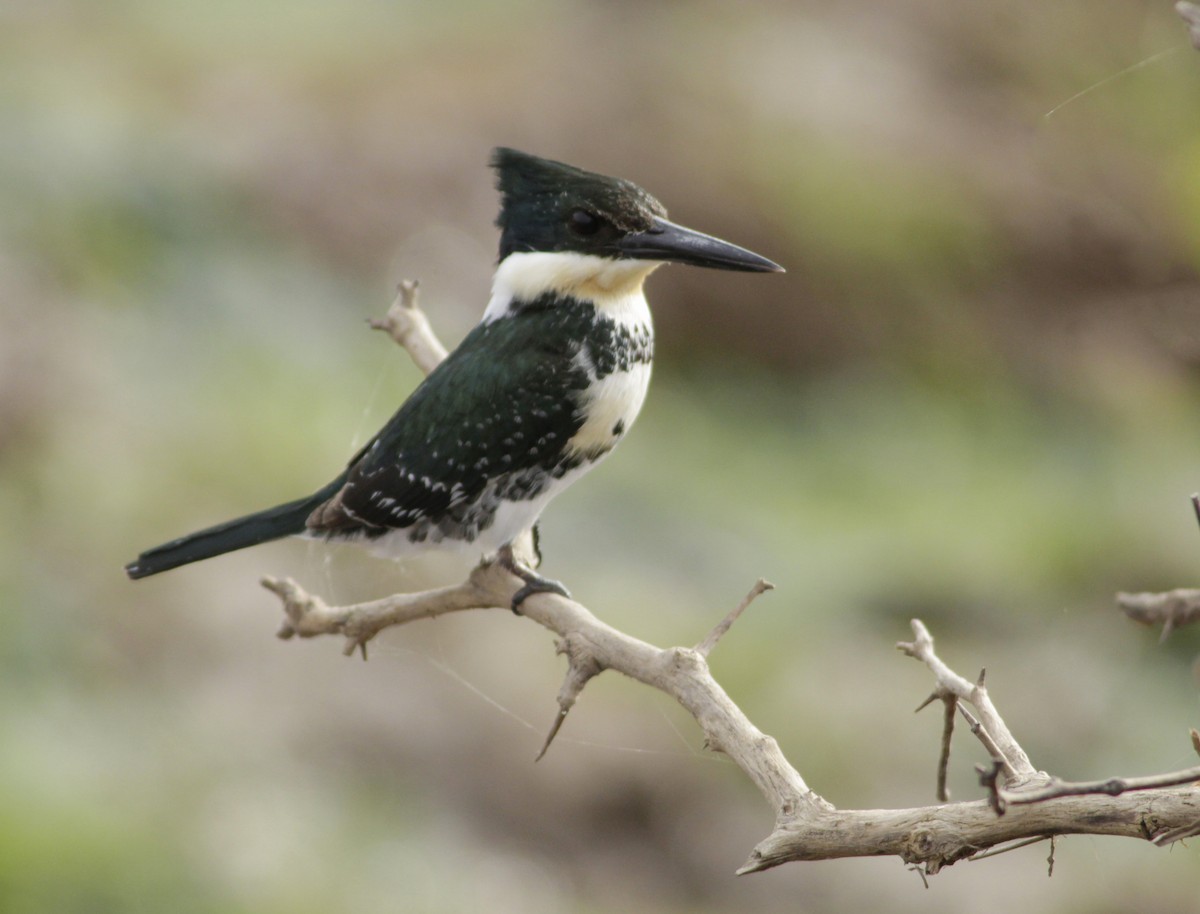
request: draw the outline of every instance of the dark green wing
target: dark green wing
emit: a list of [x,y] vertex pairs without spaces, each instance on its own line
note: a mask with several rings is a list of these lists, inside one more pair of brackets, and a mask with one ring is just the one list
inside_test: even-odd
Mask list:
[[459,505],[471,505],[496,478],[554,471],[565,444],[584,422],[579,402],[589,376],[577,357],[581,347],[577,328],[570,327],[572,309],[554,308],[524,313],[477,326],[417,389],[351,463],[343,488],[310,515],[308,529],[332,535],[359,532],[374,536],[428,519],[435,522]]

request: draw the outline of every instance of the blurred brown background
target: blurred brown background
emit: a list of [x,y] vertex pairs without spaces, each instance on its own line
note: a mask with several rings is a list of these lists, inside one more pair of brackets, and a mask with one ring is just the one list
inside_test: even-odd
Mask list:
[[[1181,631],[1165,646],[1115,613],[1112,592],[1194,584],[1200,541],[1186,497],[1200,486],[1200,62],[1169,2],[847,3],[259,2],[9,0],[0,10],[0,903],[4,912],[359,912],[1054,911],[1197,910],[1197,851],[1083,837],[1061,841],[1050,880],[1043,845],[920,879],[895,859],[808,864],[737,880],[732,873],[771,825],[770,811],[730,763],[701,751],[697,728],[666,699],[611,675],[593,683],[546,760],[533,765],[563,669],[547,634],[505,613],[466,614],[387,633],[367,663],[345,661],[336,641],[277,642],[277,602],[256,585],[260,573],[288,574],[337,601],[452,580],[464,567],[446,558],[399,566],[302,542],[276,543],[132,585],[119,570],[139,549],[214,521],[300,495],[326,481],[418,380],[402,354],[363,322],[384,310],[400,277],[419,278],[434,326],[453,344],[478,317],[487,298],[496,240],[489,148],[507,144],[643,183],[684,223],[746,245],[788,266],[781,278],[667,268],[649,284],[660,333],[655,381],[642,421],[610,463],[553,505],[542,525],[548,570],[609,622],[657,643],[696,643],[761,574],[777,583],[713,654],[714,673],[822,795],[845,807],[932,803],[939,714],[910,714],[931,686],[925,671],[893,650],[914,614],[930,623],[944,657],[968,676],[986,664],[994,697],[1038,766],[1077,779],[1193,765],[1186,729],[1197,724],[1196,631]],[[962,736],[952,762],[955,797],[972,798],[979,748]]]

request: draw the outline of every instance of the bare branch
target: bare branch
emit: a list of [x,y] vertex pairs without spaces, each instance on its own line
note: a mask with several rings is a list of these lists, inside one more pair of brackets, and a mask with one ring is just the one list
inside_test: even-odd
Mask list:
[[976,861],[996,856],[1034,844],[1049,840],[1052,848],[1050,858],[1050,865],[1052,870],[1054,836],[1036,836],[992,849],[981,853],[976,854],[969,859],[972,861]]
[[568,656],[568,670],[558,696],[559,712],[556,716],[542,747],[535,759],[538,762],[545,754],[566,719],[567,715],[586,684],[603,670],[584,639],[578,637],[573,639],[568,636],[558,641],[557,652]]
[[915,637],[913,642],[898,642],[897,649],[922,662],[935,674],[937,695],[952,695],[961,701],[969,702],[979,712],[982,731],[972,728],[975,733],[986,733],[991,745],[986,743],[989,752],[1004,763],[1006,781],[1011,786],[1035,780],[1043,780],[1046,776],[1033,766],[1028,756],[1014,738],[993,704],[985,686],[983,673],[974,685],[949,668],[935,653],[933,639],[925,625],[917,618],[910,621]]
[[944,704],[942,744],[937,771],[937,780],[936,795],[939,802],[947,802],[950,796],[947,784],[951,743],[958,704],[958,700],[953,696],[948,696],[943,699]]
[[707,658],[720,639],[753,601],[762,593],[775,589],[773,585],[760,577],[741,602],[720,622],[714,628],[695,649],[700,656]]
[[1193,46],[1200,51],[1200,5],[1182,0],[1175,5],[1176,12],[1183,18],[1189,29],[1190,38]]
[[937,770],[937,781],[935,794],[939,802],[946,802],[950,799],[947,784],[950,753],[956,713],[959,706],[955,695],[934,690],[913,712],[917,713],[940,699],[943,703],[943,730]]
[[[559,635],[578,673],[570,675],[560,695],[560,718],[574,700],[583,684],[601,670],[611,669],[672,695],[699,722],[708,746],[729,755],[758,787],[782,820],[797,815],[800,810],[832,808],[814,793],[784,757],[776,741],[760,732],[713,679],[702,656],[692,648],[659,648],[609,627],[578,603],[554,594],[535,594],[522,605],[522,615]],[[330,608],[308,595],[294,582],[264,581],[264,585],[283,598],[288,619],[281,637],[339,634],[347,638],[347,655],[386,627],[471,608],[507,608],[521,581],[493,563],[479,566],[463,585],[411,594],[404,594],[344,608]]]
[[1000,797],[999,778],[1000,774],[1004,769],[1004,764],[1002,760],[993,757],[991,765],[976,764],[974,768],[979,778],[980,785],[985,789],[989,806],[997,816],[1004,815],[1005,807]]
[[1006,772],[1006,777],[1012,778],[1012,767],[1004,756],[1002,751],[987,729],[966,708],[959,704],[958,709],[968,724],[970,731],[983,745],[991,757],[996,767],[996,773],[993,778],[1001,771]]
[[[543,754],[587,681],[609,668],[672,696],[699,722],[707,745],[728,755],[759,789],[776,813],[776,827],[737,872],[751,873],[790,861],[894,854],[932,874],[944,866],[1010,842],[1061,834],[1108,834],[1168,843],[1200,832],[1200,792],[1190,786],[1162,789],[1163,779],[1128,779],[1119,795],[1038,794],[994,787],[999,765],[991,775],[997,809],[1012,807],[999,818],[987,800],[911,809],[887,810],[838,810],[813,792],[782,754],[777,742],[757,729],[711,676],[705,659],[695,648],[658,648],[606,625],[580,604],[554,594],[537,594],[524,603],[523,616],[559,635],[560,649],[568,656],[568,674],[559,695],[559,712],[542,750]],[[468,608],[507,608],[521,581],[495,563],[480,565],[465,584],[340,608],[329,607],[291,582],[265,581],[282,598],[287,616],[281,637],[333,634],[345,636],[347,653],[361,647],[383,628]],[[982,685],[961,678],[937,659],[928,631],[916,625],[917,643],[908,646],[937,674],[939,683],[953,686],[956,705],[963,714],[962,702],[990,708]],[[988,746],[993,732],[968,712],[964,715]],[[1005,753],[1013,757],[1015,742],[1008,734]]]
[[841,810],[787,823],[760,844],[738,873],[756,872],[791,861],[874,855],[896,855],[907,862],[924,864],[928,874],[1000,844],[1042,835],[1081,834],[1108,835],[1152,840],[1169,836],[1175,823],[1193,823],[1200,817],[1200,792],[1189,787],[1124,795],[1098,803],[1096,797],[1067,797],[1014,808],[1006,815],[998,818],[985,800],[940,806],[889,810]]
[[329,607],[318,597],[312,596],[291,579],[282,580],[267,576],[260,583],[281,598],[287,618],[278,632],[278,637],[285,640],[296,636],[307,638],[330,634],[343,635],[347,640],[343,651],[348,657],[358,648],[366,658],[366,644],[382,629],[424,618],[431,618],[451,612],[509,605],[495,602],[497,598],[491,589],[478,583],[494,572],[490,566],[479,566],[466,582],[453,586],[415,593],[397,594],[374,601],[342,607]]
[[1131,619],[1143,625],[1162,625],[1161,643],[1176,629],[1200,619],[1200,589],[1176,589],[1167,592],[1117,593],[1116,600],[1123,612]]
[[1051,798],[1099,794],[1117,796],[1126,792],[1169,787],[1196,782],[1200,782],[1200,765],[1191,768],[1169,773],[1140,777],[1115,777],[1102,780],[1079,782],[1067,782],[1054,777],[1046,786],[1027,790],[1003,792],[1004,800],[1011,805],[1037,803]]
[[1167,846],[1177,841],[1200,835],[1200,816],[1196,816],[1191,824],[1161,831],[1151,839],[1151,843],[1160,846]]
[[447,351],[433,331],[425,314],[418,305],[418,292],[419,282],[415,280],[404,280],[399,283],[396,297],[383,319],[369,319],[371,328],[387,332],[395,342],[406,350],[422,373],[429,374],[447,355]]

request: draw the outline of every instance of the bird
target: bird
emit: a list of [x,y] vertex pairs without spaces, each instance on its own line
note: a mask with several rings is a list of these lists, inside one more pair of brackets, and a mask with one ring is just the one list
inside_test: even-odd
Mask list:
[[142,552],[124,570],[133,580],[290,535],[363,544],[384,557],[399,559],[426,549],[467,549],[501,564],[524,582],[511,601],[514,612],[535,592],[569,593],[560,582],[542,576],[513,553],[512,540],[535,524],[550,501],[603,460],[630,430],[647,394],[654,348],[653,325],[643,286],[648,276],[666,262],[745,272],[784,272],[778,264],[744,248],[669,221],[664,205],[635,183],[500,146],[490,155],[499,194],[499,255],[489,299],[480,321],[416,388],[381,429],[352,458],[337,477],[311,495],[194,532]]

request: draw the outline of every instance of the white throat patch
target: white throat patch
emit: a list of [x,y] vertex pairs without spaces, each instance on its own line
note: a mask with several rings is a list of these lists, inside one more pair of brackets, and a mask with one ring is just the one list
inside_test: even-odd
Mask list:
[[532,301],[545,293],[559,293],[592,302],[598,309],[620,323],[644,323],[648,318],[648,311],[642,291],[644,280],[663,262],[643,260],[618,260],[571,252],[525,252],[511,254],[502,261],[495,274],[491,298],[483,316],[484,323],[507,316],[514,301]]

